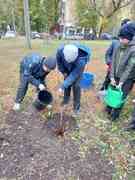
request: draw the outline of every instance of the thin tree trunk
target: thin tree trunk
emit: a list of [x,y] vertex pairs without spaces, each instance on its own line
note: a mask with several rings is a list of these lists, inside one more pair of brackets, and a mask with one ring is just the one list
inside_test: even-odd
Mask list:
[[16,29],[15,20],[15,16],[14,7],[12,10],[12,19],[13,29],[16,34]]
[[31,50],[31,38],[30,23],[29,8],[29,4],[28,0],[24,0],[24,14],[25,28],[26,37],[28,49],[29,47]]

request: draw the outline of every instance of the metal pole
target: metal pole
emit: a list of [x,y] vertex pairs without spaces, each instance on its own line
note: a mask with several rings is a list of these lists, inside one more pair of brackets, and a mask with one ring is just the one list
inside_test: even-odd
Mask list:
[[25,29],[26,39],[27,43],[27,47],[31,49],[31,38],[30,23],[29,8],[29,4],[28,0],[24,0],[23,3],[24,1],[24,15]]

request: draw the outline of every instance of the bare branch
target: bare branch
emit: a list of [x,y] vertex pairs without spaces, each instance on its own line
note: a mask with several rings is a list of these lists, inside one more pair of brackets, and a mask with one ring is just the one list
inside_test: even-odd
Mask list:
[[119,8],[122,2],[122,0],[119,0],[117,4],[117,8]]
[[[113,11],[108,14],[107,17],[108,18],[112,17],[114,13],[121,9],[122,8],[123,8],[131,4],[132,2],[132,0],[129,0],[126,4],[120,5],[122,4],[122,0],[119,0],[119,1],[116,7],[114,7]],[[114,0],[112,0],[112,1],[113,1]]]
[[126,0],[128,1],[120,0],[115,1],[117,0],[112,0],[112,6],[113,4],[112,10],[108,15],[104,15],[98,7],[97,5],[97,1],[95,0],[89,0],[89,6],[93,8],[98,14],[99,16],[104,17],[106,16],[108,18],[112,17],[114,13],[121,9],[122,8],[123,8],[129,5],[134,1],[132,0]]
[[124,4],[119,7],[120,9],[129,5],[134,1],[132,0],[130,0],[128,1]]
[[101,10],[98,10],[96,2],[96,0],[89,0],[89,7],[93,6],[91,7],[100,15],[98,16],[104,17],[104,15],[99,11]]
[[116,8],[116,4],[115,0],[112,0],[113,7]]

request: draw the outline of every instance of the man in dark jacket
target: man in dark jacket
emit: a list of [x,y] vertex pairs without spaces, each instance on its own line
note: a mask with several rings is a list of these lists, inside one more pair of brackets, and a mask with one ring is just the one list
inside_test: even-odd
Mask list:
[[44,81],[46,77],[50,71],[55,69],[56,65],[56,58],[52,57],[48,57],[46,58],[41,56],[41,55],[37,53],[33,53],[24,57],[20,64],[20,85],[18,89],[16,97],[15,102],[13,109],[15,110],[19,110],[20,108],[20,104],[23,100],[28,89],[28,87],[29,83],[33,85],[38,89],[36,90],[41,90],[39,91],[45,90],[46,86]]
[[59,90],[60,93],[64,93],[64,98],[62,103],[63,105],[68,103],[70,98],[71,88],[72,86],[73,90],[74,103],[73,105],[75,114],[76,113],[78,113],[80,109],[80,103],[81,93],[80,84],[80,80],[82,76],[85,66],[89,60],[90,56],[90,50],[88,47],[78,44],[68,44],[64,46],[63,46],[58,49],[56,57],[59,71],[63,74],[64,78],[64,81],[61,86]]
[[[105,54],[105,62],[107,66],[107,73],[105,77],[105,79],[101,88],[100,91],[103,91],[107,89],[109,84],[110,84],[110,76],[111,66],[112,62],[113,54],[115,47],[117,47],[119,43],[117,40],[113,40],[111,44],[107,50]],[[121,27],[125,25],[130,23],[131,21],[130,19],[126,18],[124,19],[123,19],[121,23]]]
[[[122,89],[123,93],[123,99],[125,99],[131,90],[133,86],[135,78],[135,41],[133,38],[135,34],[135,27],[133,23],[131,24],[127,24],[125,25],[120,29],[119,36],[120,39],[119,44],[114,50],[112,64],[111,73],[110,75],[111,79],[111,83],[112,85]],[[122,106],[120,108],[114,109],[110,107],[107,107],[107,112],[111,114],[112,120],[116,120],[119,116]]]

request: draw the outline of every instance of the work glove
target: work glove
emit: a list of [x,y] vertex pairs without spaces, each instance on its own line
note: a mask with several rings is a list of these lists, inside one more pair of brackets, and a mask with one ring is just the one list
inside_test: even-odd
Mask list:
[[38,87],[40,91],[42,91],[46,89],[44,85],[43,84],[39,84],[39,87]]
[[48,104],[47,107],[48,110],[51,110],[52,109],[52,105],[50,104]]
[[114,78],[111,78],[111,85],[116,86],[116,83]]
[[60,89],[59,87],[58,92],[61,97],[64,93],[64,90],[61,88]]
[[15,111],[19,111],[20,109],[20,103],[15,103],[13,107],[14,112]]
[[121,82],[116,86],[118,89],[122,89],[123,83]]
[[135,99],[134,99],[132,101],[135,105]]

